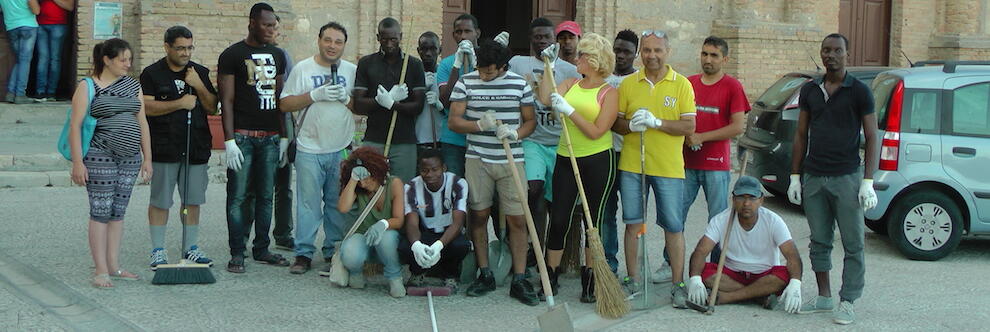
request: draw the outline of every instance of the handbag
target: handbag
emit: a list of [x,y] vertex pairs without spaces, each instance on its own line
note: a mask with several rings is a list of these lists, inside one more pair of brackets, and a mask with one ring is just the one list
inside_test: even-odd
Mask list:
[[302,115],[300,117],[300,121],[293,127],[294,134],[288,146],[286,158],[288,158],[288,163],[294,163],[297,151],[297,141],[299,133],[301,132],[302,126],[308,113],[309,106],[306,109],[302,111]]
[[[97,120],[91,113],[90,107],[95,94],[95,84],[92,78],[87,77],[83,79],[87,87],[87,110],[82,122],[80,132],[82,156],[86,155],[89,149],[91,141],[95,131]],[[71,146],[69,140],[69,136],[71,124],[72,106],[67,111],[66,119],[59,137],[57,144],[57,149],[66,160],[72,161]]]

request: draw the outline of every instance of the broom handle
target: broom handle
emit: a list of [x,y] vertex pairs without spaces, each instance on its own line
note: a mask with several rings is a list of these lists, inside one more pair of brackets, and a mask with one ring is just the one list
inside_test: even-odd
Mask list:
[[[389,152],[394,130],[398,112],[393,110],[392,109],[392,114],[390,124],[386,141],[383,154],[387,159]],[[408,62],[409,55],[407,54],[403,56],[403,62],[400,75],[400,79],[398,85],[404,84]]]
[[[712,292],[709,296],[708,304],[709,308],[713,308],[716,301],[721,279],[726,256],[728,249],[728,243],[730,232],[731,234],[733,220],[735,219],[736,212],[734,208],[731,207],[730,213],[726,222],[726,229],[721,243],[722,247],[716,271],[714,285]],[[742,164],[740,171],[740,176],[745,175],[745,171],[748,163],[748,152],[744,152]]]
[[[552,309],[555,305],[547,268],[541,244],[535,228],[535,224],[529,207],[528,200],[524,196],[521,200],[523,205],[524,216],[527,223],[528,231],[534,250],[543,288],[544,293],[548,307]],[[510,169],[519,195],[526,192],[520,176],[515,164],[515,160],[509,144],[506,139],[502,139],[501,142],[507,157]],[[499,119],[498,125],[503,124]]]

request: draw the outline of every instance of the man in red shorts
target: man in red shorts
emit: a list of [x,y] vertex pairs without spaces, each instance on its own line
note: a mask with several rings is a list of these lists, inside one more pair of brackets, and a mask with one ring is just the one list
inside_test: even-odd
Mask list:
[[[716,304],[734,303],[747,300],[765,298],[764,306],[771,310],[776,303],[776,297],[780,296],[785,310],[793,314],[800,310],[802,262],[788,228],[780,216],[768,209],[761,207],[764,199],[761,185],[757,179],[749,176],[742,176],[737,181],[732,192],[732,208],[736,213],[727,244],[721,244],[726,257]],[[705,259],[717,244],[723,241],[727,218],[732,210],[727,209],[711,219],[704,235],[699,241],[690,259],[690,278],[687,284],[689,301],[698,304],[706,304],[709,288],[713,287],[718,263],[706,263]],[[786,265],[781,265],[781,255],[786,259]]]

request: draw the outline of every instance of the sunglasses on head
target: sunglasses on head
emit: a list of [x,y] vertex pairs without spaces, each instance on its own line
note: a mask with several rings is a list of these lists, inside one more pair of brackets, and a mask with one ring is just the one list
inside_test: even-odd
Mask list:
[[666,34],[664,31],[658,30],[644,30],[642,33],[642,37],[646,37],[652,35],[656,36],[660,38],[666,38]]

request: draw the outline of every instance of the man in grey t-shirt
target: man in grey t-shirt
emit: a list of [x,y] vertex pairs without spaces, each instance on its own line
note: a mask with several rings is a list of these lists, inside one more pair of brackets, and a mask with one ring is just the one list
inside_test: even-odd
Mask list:
[[[535,104],[537,123],[535,131],[522,142],[526,159],[526,174],[528,182],[528,197],[532,215],[541,220],[545,218],[546,208],[552,199],[550,191],[543,188],[549,188],[555,163],[557,146],[559,141],[561,125],[554,116],[552,110],[537,100]],[[509,62],[509,70],[525,78],[535,85],[539,81],[544,71],[543,57],[549,56],[553,63],[555,83],[558,84],[570,78],[580,78],[575,66],[560,59],[557,56],[553,23],[545,18],[541,17],[533,20],[530,25],[530,34],[531,56],[515,56]],[[538,222],[537,229],[542,232],[544,223]],[[544,87],[552,89],[556,87]]]

